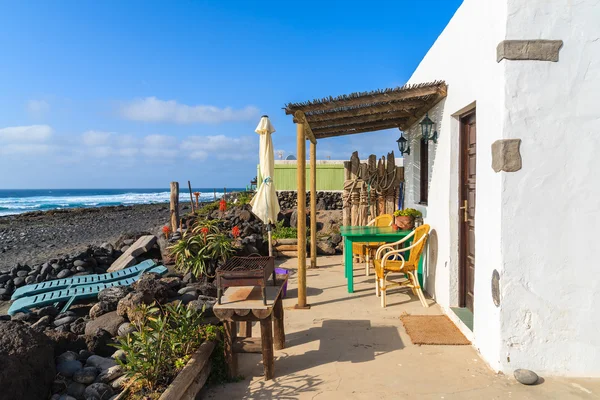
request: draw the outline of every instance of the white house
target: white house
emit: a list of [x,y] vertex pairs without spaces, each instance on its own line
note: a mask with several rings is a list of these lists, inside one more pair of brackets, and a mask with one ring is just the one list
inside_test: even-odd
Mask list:
[[[448,96],[428,112],[439,138],[422,149],[421,128],[418,122],[405,132],[412,150],[406,157],[407,204],[423,211],[426,221],[434,229],[429,246],[429,264],[426,274],[426,289],[451,316],[495,370],[508,372],[525,367],[544,374],[600,377],[600,266],[598,232],[600,228],[600,60],[600,2],[592,0],[465,0],[411,77],[409,83],[445,80]],[[469,311],[473,315],[472,331],[469,327]]]

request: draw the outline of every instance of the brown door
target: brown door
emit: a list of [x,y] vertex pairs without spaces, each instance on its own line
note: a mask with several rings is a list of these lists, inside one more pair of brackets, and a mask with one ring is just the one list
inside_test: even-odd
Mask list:
[[475,110],[461,118],[460,141],[460,163],[461,167],[460,184],[460,240],[460,306],[465,307],[474,312],[475,243],[475,209],[476,205],[475,201],[476,197],[476,119]]

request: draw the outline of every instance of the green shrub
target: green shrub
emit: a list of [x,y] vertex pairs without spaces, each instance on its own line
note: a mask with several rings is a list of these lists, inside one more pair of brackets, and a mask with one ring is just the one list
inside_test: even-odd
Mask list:
[[201,326],[202,318],[202,313],[193,309],[188,309],[183,305],[168,305],[163,308],[153,305],[139,307],[143,317],[137,322],[133,322],[137,330],[120,339],[115,346],[124,351],[126,356],[125,361],[116,360],[124,369],[127,377],[140,382],[140,388],[144,388],[148,391],[155,392],[167,386],[187,363],[192,355],[204,341],[217,339],[217,328],[210,325]]
[[415,218],[422,217],[422,213],[419,211],[413,208],[407,208],[402,210],[397,210],[392,214],[395,216],[409,216]]
[[[211,262],[222,263],[235,253],[235,249],[231,238],[225,234],[220,232],[216,224],[211,224],[215,221],[204,221],[211,223],[203,226],[198,226],[193,228],[191,234],[185,233],[182,238],[173,245],[169,247],[169,250],[174,257],[176,268],[184,273],[191,272],[198,278],[207,274],[208,267]],[[198,227],[197,233],[194,233]]]
[[237,196],[237,202],[234,204],[240,206],[244,205],[249,204],[253,197],[253,194],[250,192],[240,192]]
[[278,221],[280,222],[277,222],[274,229],[272,233],[272,238],[275,239],[286,239],[297,238],[297,228],[288,227],[284,227],[283,225],[283,221]]

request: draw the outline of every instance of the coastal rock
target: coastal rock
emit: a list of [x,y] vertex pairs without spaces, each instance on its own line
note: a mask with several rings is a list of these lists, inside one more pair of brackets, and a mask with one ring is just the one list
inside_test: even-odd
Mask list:
[[64,269],[57,274],[57,278],[59,279],[63,279],[69,277],[71,275],[71,271],[67,269]]
[[19,287],[24,285],[25,283],[25,279],[22,277],[18,277],[14,278],[12,282],[13,282],[14,286]]
[[6,274],[4,275],[0,275],[0,284],[2,284],[12,279],[11,275],[10,274]]
[[128,286],[115,286],[104,289],[98,293],[98,300],[107,304],[112,310],[116,310],[118,302],[128,294],[134,290]]
[[[77,400],[84,400],[85,398],[85,393],[86,385],[81,383],[76,382],[72,382],[68,384],[67,389],[67,396],[71,396]],[[62,396],[61,399],[62,400]]]
[[38,330],[42,330],[47,327],[52,323],[52,317],[49,316],[45,316],[41,318],[36,322],[31,325],[31,327]]
[[124,372],[123,368],[119,365],[115,365],[103,371],[98,377],[99,382],[107,383],[119,377],[124,375],[125,372]]
[[66,378],[71,378],[74,374],[82,369],[82,363],[78,361],[74,360],[69,360],[58,363],[56,367],[57,373]]
[[188,309],[193,309],[203,313],[204,317],[214,316],[213,310],[212,310],[217,301],[217,299],[213,297],[206,296],[200,295],[197,300],[192,301],[187,304]]
[[66,316],[62,318],[58,318],[54,321],[54,325],[57,327],[68,324],[76,320],[78,318],[74,316]]
[[138,281],[133,284],[133,287],[135,291],[151,297],[155,300],[160,303],[164,302],[169,296],[169,288],[167,284],[160,279],[160,275],[153,273],[145,273]]
[[119,301],[117,308],[117,314],[121,316],[126,317],[132,322],[139,322],[142,316],[142,314],[138,308],[143,304],[150,304],[155,300],[151,295],[147,295],[142,293],[135,292],[129,294],[125,297]]
[[25,284],[30,284],[35,283],[36,279],[36,277],[34,276],[27,276],[25,279]]
[[197,280],[196,276],[191,272],[187,272],[183,277],[182,280],[185,284],[193,283],[197,281]]
[[112,336],[116,336],[118,331],[119,326],[125,322],[125,320],[122,316],[118,315],[116,311],[113,311],[102,315],[93,320],[88,322],[85,326],[85,335],[91,335],[95,334],[98,329],[103,329],[110,333]]
[[514,371],[514,376],[517,381],[525,385],[533,385],[538,382],[539,378],[539,376],[534,372],[530,370],[524,369],[518,369]]
[[318,241],[317,244],[317,254],[326,255],[332,255],[336,254],[336,250],[334,245],[331,243],[327,241]]
[[113,395],[113,389],[108,385],[104,383],[94,383],[86,388],[85,392],[85,396],[86,400],[109,400]]
[[55,354],[59,354],[69,350],[78,352],[83,349],[87,347],[83,336],[79,336],[73,333],[69,332],[58,332],[54,330],[47,330],[43,332],[50,340],[54,349]]
[[121,391],[124,387],[127,382],[128,382],[128,378],[124,375],[118,378],[117,378],[109,383],[109,384],[113,390],[117,391]]
[[71,323],[70,327],[70,331],[78,335],[83,335],[85,331],[86,323],[86,322],[83,318],[79,318],[72,323]]
[[58,364],[69,361],[78,361],[79,357],[78,353],[71,351],[66,351],[56,357],[56,363]]
[[86,367],[94,367],[98,369],[101,373],[105,372],[112,367],[119,365],[113,359],[99,356],[97,355],[93,355],[88,358],[86,363]]
[[183,288],[181,288],[178,292],[178,294],[181,295],[188,293],[194,293],[197,295],[199,294],[198,289],[195,287],[191,286],[187,286]]
[[[96,367],[86,367],[74,373],[72,378],[75,382],[87,385],[93,383],[98,375],[98,371]],[[74,396],[77,397],[79,396]]]
[[89,316],[91,319],[95,319],[109,312],[116,310],[116,305],[113,307],[111,304],[104,302],[101,301],[93,305],[89,312]]
[[111,355],[114,351],[114,342],[110,333],[103,329],[98,329],[94,334],[90,335],[85,335],[85,340],[87,347],[88,351],[96,354],[102,356],[107,356]]
[[54,361],[54,352],[51,344],[45,335],[33,329],[22,323],[13,321],[0,321],[0,386],[3,396],[3,400],[32,399],[45,399],[49,392],[56,373]]
[[130,333],[137,331],[136,330],[135,326],[128,322],[125,322],[119,326],[117,333],[119,337],[123,337],[129,334]]

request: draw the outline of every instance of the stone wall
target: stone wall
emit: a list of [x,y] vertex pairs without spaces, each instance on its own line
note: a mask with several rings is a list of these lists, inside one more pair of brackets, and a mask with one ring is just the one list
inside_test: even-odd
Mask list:
[[[317,191],[317,210],[342,210],[342,192],[322,191]],[[278,196],[281,210],[289,210],[297,208],[297,191],[279,191]],[[307,208],[309,208],[310,200],[310,193],[307,192],[306,199]]]

